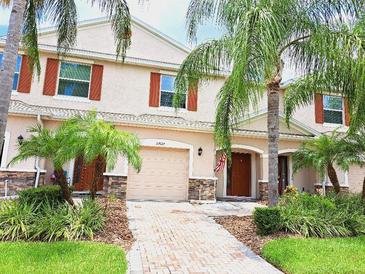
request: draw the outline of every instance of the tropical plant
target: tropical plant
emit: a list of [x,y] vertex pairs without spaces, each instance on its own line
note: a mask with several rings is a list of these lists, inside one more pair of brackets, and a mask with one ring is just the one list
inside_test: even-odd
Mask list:
[[[0,102],[1,106],[0,117],[0,143],[2,143],[6,127],[13,77],[16,67],[16,63],[20,40],[27,55],[30,57],[28,63],[32,72],[35,67],[39,77],[40,69],[38,43],[38,28],[40,20],[46,19],[56,25],[57,32],[58,36],[57,43],[59,53],[67,53],[70,48],[75,45],[77,33],[77,9],[75,0],[60,1],[46,0],[0,0],[0,6],[8,6],[12,3],[12,7],[10,15],[7,38],[4,50],[3,63],[0,69]],[[111,22],[111,27],[114,34],[117,58],[121,55],[123,61],[127,49],[131,42],[131,19],[127,2],[126,0],[93,0],[89,1],[92,6],[97,5],[101,11],[105,13]]]
[[56,178],[56,181],[60,186],[65,200],[72,205],[73,201],[71,197],[71,194],[63,168],[64,164],[74,158],[77,153],[78,145],[77,139],[73,135],[69,135],[69,132],[62,126],[54,130],[44,128],[40,125],[38,125],[29,129],[31,136],[18,145],[18,154],[10,161],[9,165],[34,157],[38,157],[46,159],[52,162],[54,169],[54,174]]
[[7,201],[0,203],[0,240],[50,241],[67,240],[80,240],[85,238],[92,239],[95,233],[103,228],[105,219],[105,213],[102,207],[98,202],[89,200],[84,200],[82,204],[77,206],[72,206],[67,203],[59,203],[56,207],[52,204],[45,202],[40,205],[24,203],[20,203],[17,201]]
[[351,160],[343,154],[344,147],[343,144],[343,138],[338,132],[334,131],[329,135],[324,134],[317,137],[317,138],[305,141],[297,151],[293,153],[293,171],[294,173],[305,167],[310,167],[315,169],[320,175],[322,179],[326,176],[326,172],[332,184],[336,193],[340,193],[340,186],[335,166],[341,167],[344,170],[348,170]]
[[97,191],[97,183],[103,175],[105,162],[108,170],[112,170],[117,162],[119,156],[123,155],[128,159],[128,163],[131,164],[139,173],[141,166],[141,159],[139,155],[140,144],[138,139],[134,134],[116,129],[115,126],[102,120],[97,118],[96,112],[90,112],[84,116],[77,116],[65,122],[65,129],[68,135],[72,135],[77,139],[78,149],[77,155],[83,157],[86,164],[90,164],[95,161],[95,171],[90,190],[92,199],[94,199]]
[[[215,142],[230,155],[231,147],[231,137],[240,122],[258,102],[266,91],[268,98],[268,140],[269,162],[269,201],[271,205],[277,203],[278,193],[277,181],[278,175],[279,106],[279,97],[283,76],[284,66],[293,65],[305,71],[305,78],[290,85],[288,97],[294,97],[297,103],[308,98],[300,95],[309,91],[322,90],[317,88],[321,82],[330,86],[334,84],[334,77],[327,83],[326,78],[329,73],[341,74],[342,78],[349,77],[351,69],[335,71],[330,69],[342,66],[348,54],[363,54],[362,39],[358,34],[362,20],[358,13],[364,8],[364,1],[360,0],[313,1],[293,0],[191,0],[187,14],[188,35],[191,41],[195,40],[199,25],[213,21],[226,32],[221,38],[202,43],[190,53],[181,66],[175,83],[176,91],[174,102],[177,107],[183,93],[187,92],[191,86],[197,85],[198,81],[208,81],[226,74],[226,80],[217,97],[218,101],[215,129]],[[351,18],[356,22],[354,29],[345,23]],[[296,91],[302,87],[305,82],[305,90],[296,95]],[[286,113],[291,113],[290,104]],[[346,83],[351,87],[352,80]],[[358,74],[353,77],[359,77],[364,74]],[[346,68],[352,68],[346,64]]]
[[288,232],[301,235],[305,237],[318,237],[322,238],[329,237],[348,236],[363,235],[365,232],[365,225],[364,204],[361,203],[361,199],[359,195],[347,194],[331,194],[327,196],[313,195],[306,193],[301,193],[297,195],[285,195],[281,197],[278,207],[280,211],[282,229]]

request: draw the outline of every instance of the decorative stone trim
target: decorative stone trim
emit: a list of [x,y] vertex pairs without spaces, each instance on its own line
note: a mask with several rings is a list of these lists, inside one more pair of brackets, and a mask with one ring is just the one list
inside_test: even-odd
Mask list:
[[259,181],[259,199],[262,201],[268,201],[268,182],[266,181]]
[[193,201],[215,201],[216,199],[216,188],[217,180],[216,178],[208,179],[202,179],[190,178],[189,181],[188,200]]
[[126,199],[127,181],[127,176],[114,176],[104,175],[104,185],[103,189],[105,197],[106,196],[113,196],[113,195],[118,198],[125,200]]
[[[315,193],[319,194],[323,194],[323,192],[322,185],[316,185],[314,186],[315,190]],[[349,193],[349,187],[347,186],[340,186],[340,193]],[[331,185],[326,185],[326,192],[329,192],[334,190],[333,186]]]
[[[5,192],[7,192],[7,196],[12,196],[17,195],[20,191],[25,189],[34,187],[35,182],[36,172],[29,172],[7,171],[0,171],[0,197],[1,197],[5,196]],[[44,185],[45,180],[45,173],[41,172],[39,180],[39,185]],[[7,190],[4,188],[7,187]]]

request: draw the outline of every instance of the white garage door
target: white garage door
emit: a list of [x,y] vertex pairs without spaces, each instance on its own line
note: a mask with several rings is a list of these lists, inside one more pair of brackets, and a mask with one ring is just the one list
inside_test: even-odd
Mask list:
[[142,165],[141,171],[137,174],[132,167],[129,168],[127,185],[127,199],[132,200],[150,200],[173,201],[180,201],[187,200],[189,155],[188,150],[176,149],[148,148],[141,149]]

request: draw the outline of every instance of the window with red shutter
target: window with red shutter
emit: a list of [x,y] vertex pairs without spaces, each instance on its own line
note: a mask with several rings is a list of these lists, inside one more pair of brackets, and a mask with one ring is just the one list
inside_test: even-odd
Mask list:
[[323,113],[323,95],[321,94],[316,94],[315,97],[315,122],[318,123],[323,124],[324,120]]
[[187,109],[190,111],[197,111],[198,92],[198,87],[196,86],[197,87],[192,87],[189,89],[188,96],[188,105]]
[[149,106],[152,107],[159,107],[160,99],[160,80],[161,74],[152,72],[150,76],[150,87],[149,102]]
[[91,100],[95,100],[100,101],[101,97],[102,84],[103,76],[103,66],[101,65],[93,65],[92,68],[92,72],[90,88],[90,94],[89,99]]
[[56,92],[58,73],[59,65],[59,61],[56,59],[48,58],[46,67],[44,83],[43,94],[49,96],[54,96]]
[[19,79],[18,87],[17,91],[21,93],[30,93],[32,78],[32,73],[29,66],[28,61],[28,56],[24,55],[23,55],[21,59],[22,59],[20,72]]

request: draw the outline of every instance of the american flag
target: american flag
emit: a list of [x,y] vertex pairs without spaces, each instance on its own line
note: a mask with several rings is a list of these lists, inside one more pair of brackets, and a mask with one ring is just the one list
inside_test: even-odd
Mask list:
[[214,172],[219,172],[223,170],[224,168],[227,157],[225,153],[223,153],[220,158],[214,170]]

